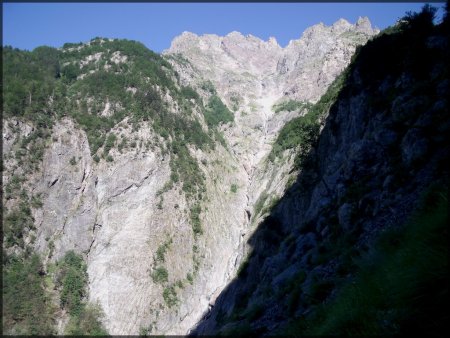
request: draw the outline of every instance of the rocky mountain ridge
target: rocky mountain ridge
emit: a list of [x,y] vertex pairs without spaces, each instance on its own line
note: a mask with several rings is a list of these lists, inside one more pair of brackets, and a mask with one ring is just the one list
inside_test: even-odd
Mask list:
[[[448,250],[442,241],[430,241],[437,264],[421,270],[417,250],[422,244],[406,248],[401,231],[410,231],[426,203],[433,213],[439,200],[448,207],[448,166],[444,164],[449,152],[447,131],[450,126],[445,108],[449,105],[444,92],[448,90],[448,68],[444,65],[448,52],[448,28],[430,26],[431,11],[409,17],[411,24],[403,24],[370,41],[358,51],[351,64],[305,117],[292,120],[283,127],[275,144],[283,144],[285,134],[292,136],[307,133],[312,126],[305,121],[308,116],[317,112],[321,127],[313,132],[312,147],[298,153],[296,158],[301,168],[295,182],[272,207],[249,239],[248,259],[242,265],[237,276],[217,300],[215,306],[193,330],[193,335],[212,334],[279,334],[283,335],[378,334],[417,332],[442,332],[445,325],[445,304],[439,299],[449,275],[442,270],[448,263]],[[439,223],[428,218],[420,224],[424,238],[442,235],[448,239],[448,232],[442,230],[448,220],[448,211],[443,213]],[[382,257],[391,262],[394,250],[400,251],[402,263],[388,268]],[[430,204],[422,195],[431,185],[440,195]],[[426,312],[433,313],[422,320],[411,319]],[[380,276],[373,279],[367,277],[378,268]],[[438,224],[441,230],[427,230],[431,224]],[[422,286],[434,283],[435,287],[425,290]],[[415,291],[421,301],[411,301]],[[375,242],[380,233],[384,233],[381,243]],[[406,289],[412,294],[398,292],[399,288]],[[437,275],[426,277],[428,269]]]
[[[255,238],[270,259],[252,258],[248,267],[263,266],[262,279],[285,279],[272,268],[282,260],[291,261],[283,252],[270,258],[277,246],[267,242],[267,237],[289,237],[299,255],[316,258],[308,249],[319,250],[318,231],[324,239],[334,231],[328,219],[317,222],[317,231],[301,231],[306,219],[314,224],[317,214],[329,212],[343,227],[352,228],[351,218],[355,210],[370,208],[372,201],[341,203],[337,217],[332,213],[335,196],[325,196],[330,185],[343,194],[337,174],[349,179],[372,144],[363,137],[355,143],[352,129],[361,131],[359,123],[365,118],[360,105],[373,99],[363,92],[340,102],[353,113],[332,106],[348,77],[340,74],[350,62],[355,49],[377,33],[365,17],[353,25],[342,19],[329,27],[320,24],[307,29],[301,38],[282,49],[273,38],[266,42],[234,32],[226,36],[182,34],[161,57],[135,42],[96,38],[85,44],[68,44],[59,50],[42,48],[29,53],[8,49],[4,53],[6,81],[3,141],[4,223],[4,249],[7,274],[14,270],[10,265],[36,251],[44,262],[37,278],[45,278],[44,290],[58,309],[53,315],[56,333],[78,334],[91,308],[75,313],[71,304],[67,304],[64,263],[72,250],[86,261],[86,290],[81,293],[81,302],[98,305],[104,313],[101,322],[110,334],[186,334],[194,328],[197,333],[221,333],[224,325],[235,327],[238,310],[248,311],[256,297],[245,293],[252,284],[245,279],[247,255],[254,255]],[[310,177],[313,187],[300,192],[305,198],[298,200],[299,175],[308,175],[304,162],[322,128],[322,137],[318,149],[321,168]],[[401,134],[406,160],[421,158],[429,148],[417,134]],[[284,321],[270,322],[267,315],[277,321],[281,308],[271,308],[269,300],[267,310],[259,310],[253,329],[274,328]],[[4,320],[9,333],[26,333],[28,326],[40,332],[33,323],[16,321],[17,314],[7,313]],[[382,126],[368,127],[378,143],[400,138]],[[391,79],[379,89],[392,95],[393,88],[412,81],[406,71],[393,86]],[[341,166],[343,159],[336,157],[329,164],[326,160],[334,150],[349,160],[348,166]],[[415,104],[402,93],[395,109]],[[432,79],[438,97],[442,79],[438,76]],[[347,119],[352,120],[351,130],[336,133],[335,128],[345,128]],[[271,232],[273,225],[281,222],[283,230]],[[321,176],[325,182],[314,187],[316,176]],[[349,71],[355,84],[363,79]],[[267,282],[254,289],[261,294]]]
[[[316,102],[323,94],[325,89],[344,68],[357,45],[363,44],[368,38],[379,33],[378,29],[372,28],[369,19],[360,17],[354,26],[344,19],[339,20],[330,26],[326,26],[322,23],[309,27],[298,40],[291,40],[285,48],[280,47],[274,37],[264,41],[252,35],[245,36],[238,32],[232,32],[223,37],[212,34],[206,34],[201,36],[188,32],[184,32],[173,40],[171,47],[162,53],[166,55],[180,54],[194,65],[202,74],[206,78],[212,81],[224,97],[230,97],[234,94],[239,95],[245,87],[246,96],[257,95],[260,85],[266,94],[293,99]],[[247,82],[237,77],[247,78]]]
[[[251,204],[255,204],[265,187],[269,174],[262,169],[261,162],[270,151],[273,143],[281,127],[292,118],[306,111],[302,109],[290,109],[274,112],[274,106],[278,103],[293,101],[308,103],[314,103],[324,94],[326,89],[349,62],[357,46],[362,44],[380,31],[372,28],[369,19],[361,18],[353,25],[342,18],[329,27],[321,23],[306,29],[300,40],[291,40],[286,48],[281,48],[272,37],[267,42],[250,35],[245,36],[237,32],[233,32],[223,37],[211,34],[200,36],[187,32],[174,39],[170,48],[163,52],[174,65],[179,74],[182,82],[198,88],[202,87],[205,79],[212,82],[220,96],[231,107],[235,107],[235,124],[225,127],[224,132],[234,152],[244,167],[250,182],[253,176],[263,178],[263,182],[256,180],[250,186],[248,195]],[[278,171],[279,179],[271,179],[277,191],[278,197],[282,192],[288,177],[284,177],[284,183],[280,185],[279,180],[286,174],[282,171]],[[178,54],[187,62],[177,62]]]

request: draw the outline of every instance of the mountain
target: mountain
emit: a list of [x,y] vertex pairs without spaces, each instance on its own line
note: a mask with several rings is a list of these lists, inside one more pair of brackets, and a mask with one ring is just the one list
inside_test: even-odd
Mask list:
[[[431,26],[432,10],[427,6],[422,13],[409,17],[405,22],[385,31],[356,52],[349,67],[339,76],[317,103],[306,115],[290,121],[283,127],[272,149],[302,147],[295,154],[300,171],[295,181],[272,206],[248,241],[247,259],[243,262],[236,277],[219,296],[214,305],[192,332],[193,334],[332,335],[442,334],[446,327],[446,307],[443,295],[448,293],[448,180],[449,133],[448,100],[445,94],[448,90],[448,28]],[[310,143],[308,150],[301,149]]]
[[434,27],[423,12],[382,33],[372,29],[368,18],[361,18],[353,25],[342,19],[329,27],[319,23],[282,49],[273,38],[267,41],[233,32],[224,37],[182,33],[162,55],[155,54],[136,41],[96,38],[81,44],[65,44],[60,50],[42,46],[29,53],[8,47],[3,48],[4,81],[3,154],[3,230],[4,332],[11,334],[194,334],[291,332],[305,313],[315,313],[319,303],[337,294],[340,286],[357,276],[357,266],[347,263],[369,251],[381,231],[398,228],[418,203],[418,197],[432,182],[445,183],[448,130],[445,93],[448,88],[446,59],[448,52],[444,25]]

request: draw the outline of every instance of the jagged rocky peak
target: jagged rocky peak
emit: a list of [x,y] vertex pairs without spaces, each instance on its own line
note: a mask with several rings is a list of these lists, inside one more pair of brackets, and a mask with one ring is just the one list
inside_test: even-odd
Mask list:
[[276,38],[271,36],[270,38],[269,36],[268,42],[270,45],[274,45],[279,47],[278,40],[277,42]]
[[342,18],[337,21],[331,26],[332,31],[338,33],[342,33],[349,30],[353,28],[353,25],[346,20]]
[[173,53],[185,51],[187,49],[193,49],[200,46],[202,42],[208,44],[220,42],[222,44],[226,43],[231,44],[241,44],[242,48],[248,48],[255,45],[269,47],[281,48],[274,37],[270,37],[267,42],[251,34],[243,35],[241,32],[233,31],[224,36],[219,36],[215,34],[207,34],[199,35],[186,31],[185,30],[182,34],[174,38],[169,49],[164,51],[164,53]]
[[356,24],[355,25],[357,31],[367,34],[372,34],[373,32],[378,33],[380,29],[374,28],[373,29],[370,21],[368,17],[359,17]]
[[[192,33],[185,32],[174,39],[171,46],[164,54],[181,54],[193,64],[204,75],[208,74],[222,96],[227,96],[227,92],[240,91],[243,82],[250,82],[250,93],[258,96],[260,83],[264,82],[264,92],[269,92],[275,96],[298,100],[316,101],[324,92],[324,90],[348,63],[357,45],[362,45],[371,37],[380,31],[373,29],[368,18],[364,16],[353,25],[344,19],[340,19],[330,26],[320,23],[306,29],[299,39],[291,40],[285,48],[281,47],[273,36],[266,41],[252,35],[244,35],[240,32],[234,31],[222,37],[208,34],[199,36]],[[231,83],[235,84],[237,88],[229,88]],[[269,77],[270,81],[265,80]]]
[[368,17],[359,17],[356,23],[352,24],[345,19],[342,18],[338,20],[330,26],[328,26],[321,22],[320,23],[307,28],[303,33],[300,39],[295,39],[290,41],[287,47],[281,48],[275,37],[270,37],[267,42],[251,34],[245,35],[237,31],[232,31],[223,37],[213,34],[207,34],[199,35],[186,31],[174,38],[169,49],[165,50],[164,53],[173,53],[180,52],[197,47],[196,44],[199,44],[201,41],[206,42],[216,41],[232,43],[244,42],[246,47],[256,44],[261,46],[272,47],[275,49],[285,49],[292,45],[294,45],[302,39],[318,38],[320,35],[327,34],[341,34],[347,31],[353,31],[365,34],[371,36],[376,34],[380,31],[376,28],[373,28]]
[[355,24],[352,24],[346,20],[342,18],[338,20],[330,26],[328,26],[321,22],[320,23],[307,28],[303,33],[300,39],[296,40],[291,40],[286,48],[300,44],[309,40],[316,40],[330,36],[337,36],[341,34],[346,32],[350,32],[361,33],[368,36],[372,36],[378,34],[379,30],[376,28],[372,28],[370,20],[366,17],[360,17]]

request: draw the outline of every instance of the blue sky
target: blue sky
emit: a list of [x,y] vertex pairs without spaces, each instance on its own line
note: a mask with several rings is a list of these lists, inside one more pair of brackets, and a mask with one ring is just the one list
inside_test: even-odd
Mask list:
[[[169,47],[173,38],[186,30],[199,34],[211,33],[223,35],[235,30],[245,34],[250,34],[266,40],[271,36],[275,37],[281,46],[286,46],[291,39],[298,39],[307,27],[320,22],[329,25],[342,17],[354,24],[359,16],[368,16],[373,25],[381,29],[391,25],[408,11],[419,11],[423,4],[419,3],[318,3],[209,3],[203,4],[183,3],[39,3],[3,3],[3,45],[11,45],[16,48],[31,50],[38,46],[44,45],[60,47],[67,42],[85,42],[97,36],[111,38],[124,38],[140,41],[153,51],[160,52]],[[443,8],[444,3],[433,5]],[[442,17],[443,10],[439,12]]]

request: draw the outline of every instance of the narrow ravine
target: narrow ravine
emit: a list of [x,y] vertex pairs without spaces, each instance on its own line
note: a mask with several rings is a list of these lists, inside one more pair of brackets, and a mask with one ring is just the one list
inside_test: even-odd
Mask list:
[[[240,232],[239,240],[232,251],[233,253],[228,260],[223,282],[207,297],[209,300],[208,306],[204,311],[200,323],[208,318],[211,310],[215,305],[216,299],[225,288],[235,278],[240,267],[248,254],[247,241],[255,229],[251,229],[252,220],[255,215],[253,208],[258,196],[254,196],[255,186],[260,183],[256,178],[257,169],[265,159],[271,149],[270,143],[273,139],[274,135],[270,135],[268,129],[268,122],[273,116],[272,107],[281,95],[275,88],[265,88],[261,85],[262,81],[259,81],[259,97],[253,101],[257,103],[258,109],[252,113],[262,119],[262,131],[257,128],[252,128],[252,132],[251,138],[257,141],[252,144],[252,148],[242,149],[239,141],[235,143],[230,142],[232,152],[246,174],[246,181],[245,192],[246,202],[238,212],[246,215],[242,224],[237,225]],[[239,108],[242,110],[251,110],[250,104]],[[237,124],[234,129],[239,129],[244,126]],[[190,334],[191,329],[186,333]]]

